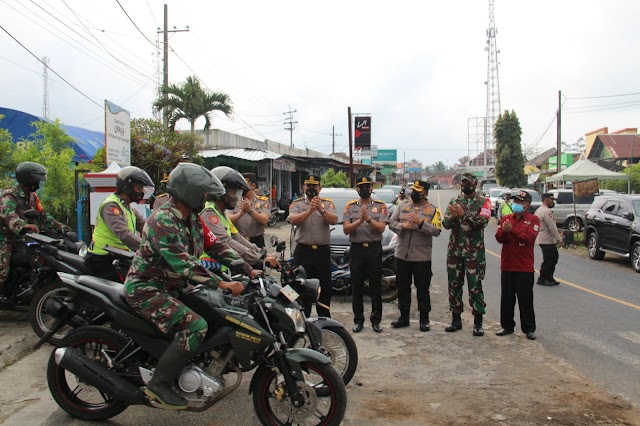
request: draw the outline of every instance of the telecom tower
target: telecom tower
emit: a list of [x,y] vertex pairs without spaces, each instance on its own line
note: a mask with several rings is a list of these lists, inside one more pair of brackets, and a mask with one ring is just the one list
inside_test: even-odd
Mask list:
[[44,65],[43,74],[43,108],[42,110],[43,118],[47,120],[49,119],[50,112],[49,103],[48,76],[48,66],[49,60],[46,56],[41,59]]
[[494,152],[495,146],[495,138],[494,131],[495,123],[501,112],[498,65],[499,67],[498,56],[500,52],[497,48],[497,43],[496,38],[497,30],[495,26],[494,9],[494,0],[489,0],[489,24],[486,32],[487,38],[485,50],[487,51],[487,65],[486,96],[485,143],[484,149],[485,157],[485,165],[493,166],[495,163],[486,157],[488,149]]
[[[161,96],[161,89],[163,78],[163,68],[161,64],[161,60],[160,56],[161,52],[160,45],[160,28],[158,28],[158,33],[156,36],[156,51],[152,53],[155,68],[154,91],[153,90],[154,97],[153,102]],[[162,120],[162,110],[155,111],[154,109],[153,115],[155,119],[159,121]]]

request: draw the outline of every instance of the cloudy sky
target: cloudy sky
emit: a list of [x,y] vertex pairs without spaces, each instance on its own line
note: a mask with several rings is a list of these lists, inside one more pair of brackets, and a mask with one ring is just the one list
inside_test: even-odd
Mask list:
[[[155,46],[158,28],[163,26],[163,4],[168,4],[170,28],[190,30],[170,35],[169,82],[178,83],[194,73],[209,89],[229,93],[236,112],[231,119],[217,115],[213,126],[260,140],[267,139],[289,144],[289,134],[284,123],[289,108],[295,111],[294,145],[331,153],[334,125],[336,151],[348,152],[347,108],[372,115],[372,143],[383,149],[398,148],[398,161],[416,158],[428,165],[440,161],[452,166],[460,157],[477,152],[478,145],[470,142],[469,118],[485,116],[486,103],[488,0],[428,1],[305,1],[95,0],[0,0],[0,106],[43,116],[43,66],[36,58],[50,58],[49,83],[50,116],[68,124],[104,131],[103,105],[105,98],[129,110],[134,118],[152,116],[151,106],[157,81],[158,57]],[[495,0],[501,107],[518,113],[524,146],[540,151],[556,145],[555,119],[559,89],[563,93],[562,140],[572,143],[591,130],[607,126],[610,131],[638,126],[640,58],[638,53],[640,2],[633,0],[541,0],[535,1]],[[188,128],[186,120],[179,127]]]

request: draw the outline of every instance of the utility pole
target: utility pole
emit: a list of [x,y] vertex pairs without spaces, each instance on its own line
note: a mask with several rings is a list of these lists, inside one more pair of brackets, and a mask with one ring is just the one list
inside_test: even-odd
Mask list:
[[335,131],[335,126],[332,126],[332,154],[335,154],[335,136],[342,136],[342,134],[336,134]]
[[354,183],[353,176],[353,147],[352,149],[353,143],[352,118],[351,109],[352,108],[348,107],[348,127],[349,135],[348,140],[349,138],[349,177],[350,187],[353,187]]
[[44,64],[43,75],[43,109],[42,111],[44,119],[48,120],[50,115],[49,102],[48,78],[48,65],[50,61],[46,56],[41,59]]
[[561,173],[561,91],[559,91],[558,96],[558,100],[557,123],[557,168],[556,173]]
[[[168,33],[173,32],[188,32],[189,30],[188,25],[186,29],[180,30],[176,29],[170,30],[168,28],[168,8],[167,4],[164,4],[164,30],[158,29],[158,33],[163,33],[163,39],[164,47],[163,45],[164,58],[163,81],[163,87],[167,87],[169,83],[168,75],[169,71],[168,64],[168,54],[169,48],[168,37]],[[166,106],[163,110],[163,124],[166,129],[168,126],[168,112]],[[168,99],[168,94],[165,93],[163,98]]]
[[289,125],[289,127],[285,127],[284,131],[285,130],[288,130],[290,133],[290,147],[293,147],[292,138],[292,133],[295,128],[293,125],[298,123],[297,121],[293,121],[293,113],[297,112],[297,110],[290,111],[290,107],[289,105],[289,110],[284,114],[289,114],[289,116],[285,119],[289,120],[284,122],[285,125]]

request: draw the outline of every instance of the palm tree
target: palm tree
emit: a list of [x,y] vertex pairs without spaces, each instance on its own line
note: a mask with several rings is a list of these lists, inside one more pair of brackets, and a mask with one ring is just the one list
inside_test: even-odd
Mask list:
[[172,84],[161,88],[161,96],[153,104],[154,110],[158,111],[166,107],[169,118],[168,124],[171,131],[174,131],[176,123],[181,119],[187,119],[191,125],[191,132],[192,138],[189,144],[189,158],[193,161],[194,153],[194,143],[195,123],[198,118],[205,116],[205,121],[204,130],[208,130],[211,126],[212,122],[211,112],[216,111],[221,111],[227,116],[231,115],[233,110],[229,96],[222,92],[212,92],[202,87],[196,76],[189,76],[183,84],[179,85]]

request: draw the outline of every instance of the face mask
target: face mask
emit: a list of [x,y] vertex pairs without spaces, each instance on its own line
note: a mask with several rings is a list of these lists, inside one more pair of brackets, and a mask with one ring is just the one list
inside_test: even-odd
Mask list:
[[140,201],[144,198],[144,192],[138,192],[134,191],[131,196],[132,202],[138,203]]
[[422,198],[422,194],[414,191],[415,192],[411,192],[410,196],[412,200],[414,203],[418,203]]
[[466,195],[471,195],[475,190],[475,186],[473,185],[463,185],[461,189],[462,189],[462,192]]
[[520,204],[514,203],[511,207],[513,212],[516,214],[519,214],[524,212],[524,206]]
[[32,184],[29,186],[29,190],[32,192],[36,192],[39,188],[39,182],[35,182],[37,183]]
[[318,194],[318,192],[316,188],[308,188],[305,190],[305,194],[310,198],[313,198],[317,196]]
[[548,204],[548,206],[551,210],[554,206],[555,208],[556,203],[552,201]]
[[366,200],[367,199],[371,196],[372,191],[369,189],[362,188],[359,190],[359,194],[361,198]]

